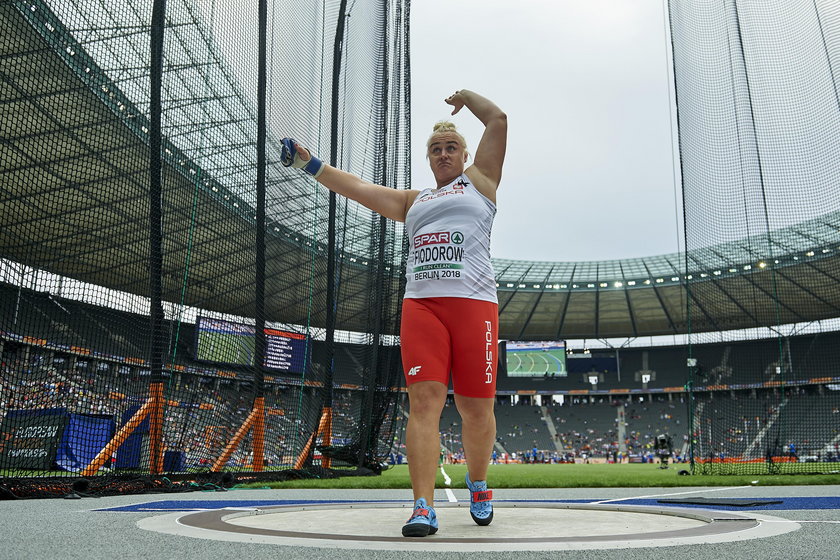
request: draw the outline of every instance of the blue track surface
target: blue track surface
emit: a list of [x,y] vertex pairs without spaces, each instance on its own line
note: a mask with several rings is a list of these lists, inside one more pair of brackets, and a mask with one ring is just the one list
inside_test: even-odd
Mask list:
[[[163,500],[110,508],[105,508],[96,511],[133,512],[167,512],[230,508],[248,508],[282,506],[296,506],[316,504],[402,503],[406,500],[218,500]],[[776,510],[825,510],[840,509],[840,496],[834,497],[799,497],[744,499],[748,502],[759,500],[778,501],[782,503],[763,505],[752,505],[744,507],[708,504],[698,505],[670,503],[662,503],[655,499],[632,499],[608,501],[614,505],[633,505],[688,508],[692,507],[705,509],[765,511]],[[600,503],[595,500],[497,500],[497,502],[509,502],[541,504],[573,503],[577,504]]]

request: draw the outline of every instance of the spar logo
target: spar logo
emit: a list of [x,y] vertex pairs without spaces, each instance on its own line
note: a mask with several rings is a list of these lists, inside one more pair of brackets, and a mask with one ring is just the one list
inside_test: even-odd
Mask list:
[[451,243],[461,245],[465,239],[461,232],[456,231],[454,232],[440,232],[425,234],[421,234],[414,237],[414,243],[415,249],[429,245],[447,244]]
[[414,237],[414,245],[416,249],[427,245],[446,244],[450,243],[451,236],[449,232],[438,232],[436,233],[422,234]]

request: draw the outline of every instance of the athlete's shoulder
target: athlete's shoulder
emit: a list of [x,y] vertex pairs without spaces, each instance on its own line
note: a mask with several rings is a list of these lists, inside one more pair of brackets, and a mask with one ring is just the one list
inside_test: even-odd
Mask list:
[[495,204],[496,202],[496,192],[498,185],[484,175],[475,165],[472,165],[464,171],[464,176],[468,179],[478,192],[482,194],[486,198]]

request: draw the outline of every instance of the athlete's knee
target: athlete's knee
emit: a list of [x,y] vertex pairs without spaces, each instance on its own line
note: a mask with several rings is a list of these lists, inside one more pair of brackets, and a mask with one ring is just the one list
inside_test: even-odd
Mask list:
[[463,421],[477,424],[492,425],[495,421],[494,405],[495,401],[491,398],[476,398],[456,396],[456,406]]
[[427,382],[421,382],[410,385],[408,389],[409,399],[409,417],[440,417],[446,399],[447,389],[445,385],[432,381]]

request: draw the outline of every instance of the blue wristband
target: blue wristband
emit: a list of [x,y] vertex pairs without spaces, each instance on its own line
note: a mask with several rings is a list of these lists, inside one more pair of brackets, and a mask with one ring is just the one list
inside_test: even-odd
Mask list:
[[317,179],[323,169],[323,164],[321,160],[313,155],[310,155],[310,159],[307,163],[302,169]]

